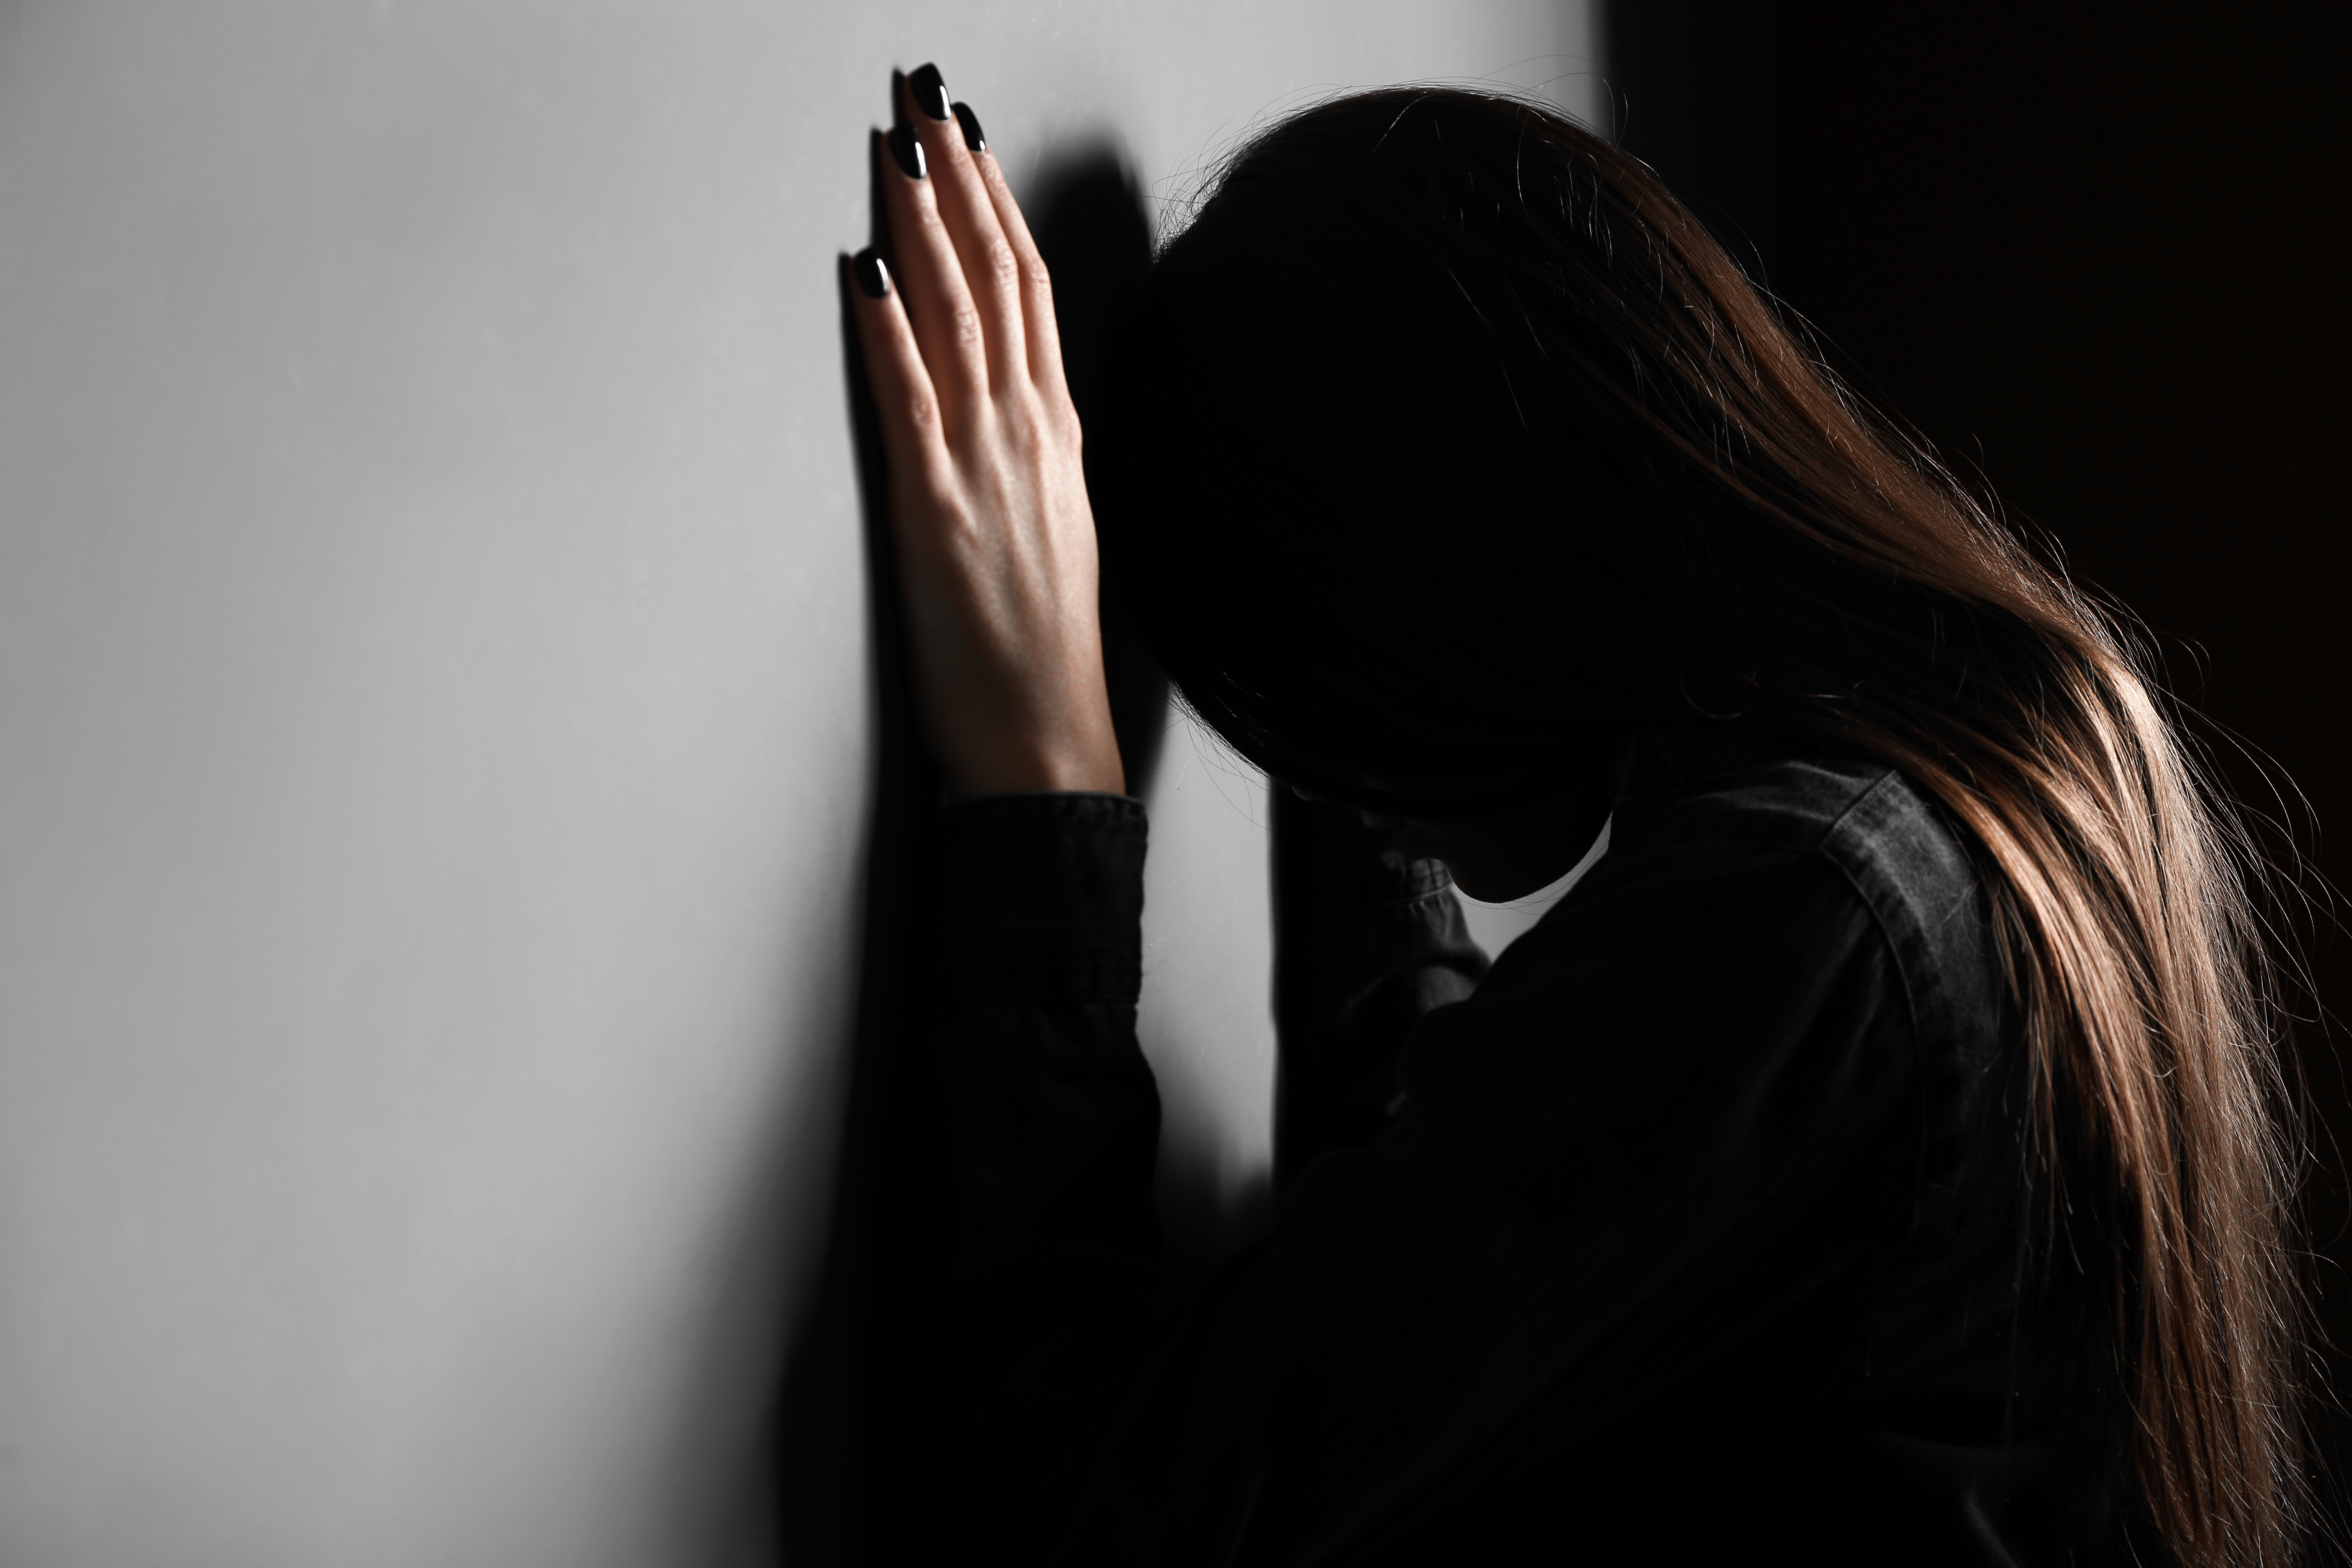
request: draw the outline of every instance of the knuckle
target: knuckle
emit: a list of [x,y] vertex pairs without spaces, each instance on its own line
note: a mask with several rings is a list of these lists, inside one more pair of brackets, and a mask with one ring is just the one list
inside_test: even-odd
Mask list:
[[968,364],[975,363],[984,349],[985,336],[982,319],[976,309],[965,302],[956,309],[952,325],[955,340]]
[[1024,385],[1014,384],[1000,389],[994,400],[994,416],[998,436],[1008,445],[1024,449],[1034,442],[1037,434],[1039,411],[1033,393]]
[[908,409],[908,422],[918,436],[936,436],[941,429],[940,410],[936,400],[927,395],[919,395],[910,400]]
[[1066,399],[1047,395],[1034,387],[1026,387],[1011,401],[1003,422],[1006,438],[1028,462],[1047,461],[1055,453],[1075,447],[1079,436],[1076,414]]
[[999,240],[991,244],[985,259],[992,282],[1003,295],[1017,295],[1024,281],[1024,269],[1021,261],[1009,246]]

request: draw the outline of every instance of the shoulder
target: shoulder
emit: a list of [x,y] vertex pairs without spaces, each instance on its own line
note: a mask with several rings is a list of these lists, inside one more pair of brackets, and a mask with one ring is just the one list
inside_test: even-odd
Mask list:
[[1859,1069],[1870,1078],[1911,1071],[1910,1037],[1922,1010],[1906,960],[1920,955],[1921,937],[1905,901],[1943,898],[1946,889],[1906,889],[1899,868],[1908,857],[1965,877],[1965,859],[1891,769],[1865,759],[1815,756],[1765,737],[1671,730],[1642,736],[1622,776],[1605,854],[1536,926],[1506,949],[1464,1008],[1434,1014],[1430,1023],[1465,1064],[1478,1056],[1465,1042],[1604,1038],[1643,1042],[1640,1050],[1603,1052],[1598,1063],[1536,1052],[1531,1059],[1604,1072],[1644,1073],[1666,1064],[1727,1085],[1758,1072],[1825,1081]]
[[1732,725],[1674,724],[1649,729],[1638,735],[1621,774],[1612,840],[1629,846],[1706,840],[1748,845],[1768,844],[1829,861],[1860,883],[1866,898],[1896,889],[1956,894],[1974,884],[1972,868],[1939,809],[1902,772],[1877,759],[1836,752],[1798,738]]
[[1811,881],[1832,876],[1874,926],[1902,981],[1918,1036],[1933,1053],[1980,1059],[1993,1047],[2000,994],[1999,969],[1979,867],[1944,808],[1904,773],[1882,761],[1737,724],[1697,723],[1664,725],[1639,735],[1622,773],[1609,853],[1619,876],[1642,880],[1652,867],[1720,862],[1727,868],[1763,853],[1809,872]]

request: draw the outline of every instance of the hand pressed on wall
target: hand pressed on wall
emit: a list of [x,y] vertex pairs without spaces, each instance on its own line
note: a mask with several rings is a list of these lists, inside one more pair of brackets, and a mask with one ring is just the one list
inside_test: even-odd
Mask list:
[[876,140],[892,261],[869,249],[855,258],[855,316],[876,401],[887,473],[887,501],[921,723],[953,792],[962,797],[1045,790],[1125,791],[1106,690],[1099,626],[1097,545],[1082,470],[1080,428],[1065,378],[1048,275],[1020,212],[968,106],[951,105],[936,68],[926,65],[899,84],[899,124]]

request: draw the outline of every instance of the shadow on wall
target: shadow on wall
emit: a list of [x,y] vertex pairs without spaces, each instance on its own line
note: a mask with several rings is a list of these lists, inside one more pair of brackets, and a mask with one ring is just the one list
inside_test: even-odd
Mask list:
[[[1052,158],[1039,176],[1029,206],[1034,237],[1052,274],[1066,374],[1082,423],[1091,421],[1105,354],[1118,321],[1149,269],[1153,246],[1145,202],[1133,171],[1115,148],[1094,144]],[[1218,1265],[1271,1225],[1273,1195],[1270,1170],[1255,1181],[1235,1184],[1224,1171],[1213,1129],[1169,1115],[1163,1118],[1155,1186],[1171,1307]],[[1112,713],[1131,795],[1151,795],[1173,719],[1171,685],[1108,582],[1103,605],[1106,671]]]
[[[1055,312],[1063,341],[1065,370],[1082,424],[1091,422],[1110,326],[1150,268],[1152,237],[1139,188],[1131,170],[1114,149],[1097,146],[1052,159],[1040,175],[1030,206],[1034,236],[1053,276]],[[1106,668],[1114,722],[1131,795],[1144,795],[1151,786],[1168,730],[1170,686],[1111,593],[1107,593],[1103,611]]]
[[[929,825],[941,781],[919,736],[904,658],[877,429],[851,315],[845,258],[841,334],[867,545],[876,746],[863,904],[863,952],[850,1085],[835,1168],[824,1256],[789,1344],[776,1417],[776,1488],[784,1559],[798,1568],[862,1562],[875,1510],[920,1506],[921,1477],[899,1474],[891,1458],[909,1391],[894,1388],[892,1347],[923,1334],[928,1316],[954,1310],[953,1279],[940,1269],[929,1225],[938,1209],[929,1158],[938,1132],[925,1125],[909,1059],[920,1036],[923,960],[919,948]],[[1118,309],[1150,267],[1150,231],[1134,177],[1110,148],[1086,147],[1048,162],[1025,207],[1052,274],[1067,374],[1082,419],[1091,411],[1103,339]],[[1169,686],[1115,605],[1106,603],[1104,634],[1113,717],[1132,793],[1148,789],[1169,727]],[[1212,1176],[1171,1194],[1171,1241],[1181,1255],[1190,1228],[1221,1229]],[[887,255],[876,159],[872,241]]]

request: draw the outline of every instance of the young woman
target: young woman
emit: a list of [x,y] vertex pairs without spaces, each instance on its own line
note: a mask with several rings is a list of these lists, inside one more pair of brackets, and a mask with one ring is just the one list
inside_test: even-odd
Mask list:
[[[935,1289],[892,1481],[937,1550],[1106,1563],[2285,1563],[2298,1541],[2297,1342],[2281,1093],[2242,838],[2106,616],[1840,389],[1648,170],[1553,112],[1507,97],[1403,88],[1325,102],[1250,142],[1159,258],[1115,351],[1086,457],[1063,376],[1048,279],[976,121],[928,67],[911,77],[881,173],[893,255],[856,257],[855,306],[887,459],[888,504],[921,715],[955,799],[940,818],[939,999],[922,1066],[942,1147]],[[1107,574],[1192,711],[1297,797],[1277,820],[1283,1038],[1279,1224],[1172,1322],[1153,1317],[1152,1082],[1133,1039],[1144,810],[1124,795],[1097,633],[1097,519]],[[1465,938],[1447,879],[1489,900],[1528,893],[1572,866],[1607,822],[1607,856],[1493,967]]]

